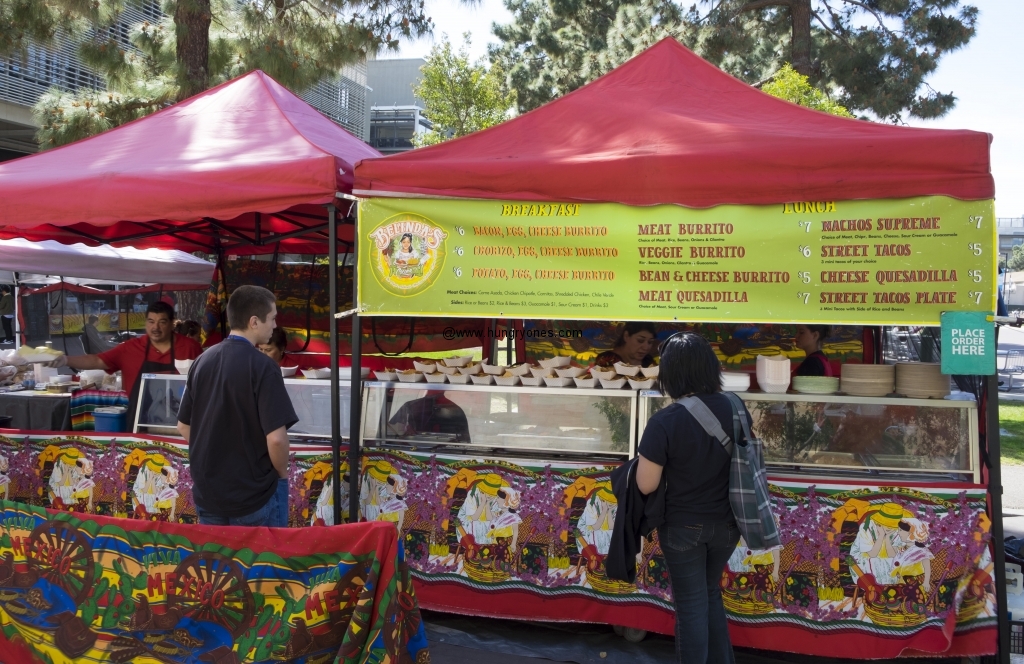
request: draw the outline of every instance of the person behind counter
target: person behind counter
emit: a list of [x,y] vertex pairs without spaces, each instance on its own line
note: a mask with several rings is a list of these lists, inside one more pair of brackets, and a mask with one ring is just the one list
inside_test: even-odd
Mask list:
[[235,289],[228,300],[227,315],[231,333],[225,340],[204,352],[190,370],[178,413],[178,431],[189,444],[189,464],[193,481],[193,495],[200,523],[210,525],[229,525],[285,527],[288,521],[288,431],[298,420],[278,366],[255,347],[268,342],[276,325],[276,302],[273,293],[264,288],[246,285]]
[[257,348],[275,362],[279,366],[291,367],[298,365],[286,355],[287,342],[287,335],[283,328],[277,327],[274,330],[268,342],[264,344],[260,344]]
[[202,344],[202,327],[197,321],[191,320],[177,320],[174,325],[175,333],[191,339],[201,346]]
[[[675,635],[677,661],[690,664],[735,662],[719,583],[725,567],[740,537],[729,500],[729,477],[730,455],[718,440],[710,436],[684,405],[674,403],[652,415],[645,429],[639,447],[636,483],[641,493],[648,495],[659,489],[663,476],[667,479],[665,491],[664,524],[658,529],[659,539],[669,570],[676,616]],[[693,395],[708,407],[727,432],[733,432],[733,411],[729,398],[720,391],[720,364],[709,343],[696,333],[677,333],[662,343],[659,379],[663,393],[674,400]]]
[[109,342],[102,336],[97,327],[99,321],[99,317],[91,314],[83,328],[85,350],[89,353],[101,353],[111,350],[117,346],[117,344]]
[[830,335],[830,326],[824,325],[797,325],[794,341],[795,345],[806,353],[807,357],[797,368],[793,375],[798,376],[824,376],[829,377],[833,376],[832,368],[827,357],[822,350],[825,339]]
[[654,359],[650,354],[657,336],[656,328],[653,324],[645,322],[629,322],[624,325],[612,350],[601,353],[594,361],[597,366],[611,366],[617,362],[648,367],[654,363]]
[[129,393],[129,413],[135,413],[139,399],[142,374],[159,373],[178,373],[173,360],[197,359],[202,351],[201,347],[191,339],[174,333],[172,328],[173,308],[165,302],[160,301],[149,304],[146,313],[145,336],[132,339],[100,354],[90,354],[70,357],[63,354],[52,364],[57,367],[68,366],[77,371],[86,370],[103,370],[111,373],[120,370],[122,374],[122,384]]

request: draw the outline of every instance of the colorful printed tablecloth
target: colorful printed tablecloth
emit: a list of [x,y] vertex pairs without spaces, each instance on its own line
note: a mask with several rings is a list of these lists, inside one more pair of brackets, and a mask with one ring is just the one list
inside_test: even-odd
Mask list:
[[297,531],[257,528],[218,528],[76,515],[0,500],[0,650],[8,663],[157,661],[168,664],[264,662],[429,663],[425,634],[400,540],[393,526],[376,523]]
[[127,408],[129,404],[127,393],[122,391],[104,391],[93,389],[77,390],[72,394],[70,404],[71,410],[72,430],[77,431],[94,431],[95,425],[93,412],[97,407],[120,406]]
[[[741,541],[720,581],[734,645],[819,655],[883,658],[925,653],[949,656],[991,654],[996,650],[995,594],[985,487],[965,484],[886,485],[773,479],[771,487],[784,545],[772,551],[751,550]],[[613,466],[403,453],[369,449],[361,464],[360,520],[393,522],[400,529],[421,604],[428,608],[476,615],[606,623],[671,634],[674,625],[668,571],[656,537],[644,544],[635,585],[607,578],[604,566],[617,508],[608,477]],[[0,497],[88,514],[112,514],[153,521],[194,522],[186,446],[146,436],[0,439]],[[331,525],[333,512],[330,453],[325,447],[293,446],[290,507],[292,526]],[[348,507],[348,464],[342,464],[342,506]]]

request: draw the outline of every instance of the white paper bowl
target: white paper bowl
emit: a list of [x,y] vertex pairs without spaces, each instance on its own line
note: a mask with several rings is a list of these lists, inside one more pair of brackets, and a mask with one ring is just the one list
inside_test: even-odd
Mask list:
[[761,382],[759,379],[759,386],[765,393],[784,393],[788,391],[789,385],[788,380],[784,383],[780,382],[776,383],[770,382]]
[[489,385],[493,384],[494,380],[494,376],[489,374],[483,375],[470,375],[469,377],[472,382],[476,385]]
[[659,371],[660,367],[657,365],[649,367],[641,368],[641,372],[645,377],[650,378],[657,378],[659,375]]
[[588,378],[575,377],[573,378],[575,385],[579,388],[594,388],[599,387],[598,379],[592,377]]
[[613,379],[615,380],[603,379],[600,380],[602,387],[608,389],[619,389],[623,387],[626,383],[627,379],[623,378]]
[[180,374],[187,374],[194,360],[190,359],[182,360],[175,359],[174,361],[175,367]]
[[625,363],[617,362],[612,366],[614,366],[616,373],[622,376],[632,377],[640,373],[641,367],[639,366],[627,366]]
[[548,377],[543,380],[548,387],[568,387],[574,385],[573,379],[566,377],[558,377],[552,378]]
[[572,358],[568,356],[559,356],[542,360],[539,361],[540,366],[546,368],[563,368],[569,366],[571,363]]
[[[350,367],[339,367],[339,379],[344,380],[350,380],[352,372]],[[368,377],[370,372],[370,368],[360,367],[360,376],[364,378]],[[329,376],[329,368],[328,370],[328,378]]]
[[556,373],[559,377],[568,378],[575,378],[587,372],[587,369],[580,367],[568,367],[563,369],[556,369]]
[[447,375],[447,379],[449,383],[454,384],[468,384],[470,377],[468,374],[463,374],[459,374],[451,375]]
[[322,368],[320,369],[301,369],[302,375],[308,379],[324,379],[330,377],[330,368]]
[[450,375],[454,375],[459,374],[459,368],[452,366],[446,366],[440,364],[436,366],[437,370],[444,374]]
[[413,366],[415,370],[422,372],[425,374],[435,373],[435,369],[436,363],[432,362],[420,362],[413,360]]
[[496,376],[494,379],[496,384],[504,386],[514,386],[520,384],[520,376],[512,376],[508,377],[500,376]]
[[298,367],[297,366],[287,367],[282,366],[280,367],[283,377],[291,377],[295,375],[297,371]]
[[472,356],[464,356],[462,357],[443,358],[443,363],[449,367],[464,367],[468,365],[472,360]]
[[481,366],[486,374],[498,376],[504,374],[508,367],[501,365],[492,365],[484,363],[481,363],[480,367]]
[[526,363],[522,363],[524,364],[515,365],[509,368],[509,371],[513,374],[517,376],[521,376],[530,375],[531,364]]
[[419,372],[410,374],[398,373],[397,376],[399,381],[402,382],[412,383],[423,382],[425,379],[424,374]]
[[425,374],[425,378],[428,383],[445,383],[448,376],[444,373],[436,372],[438,373]]
[[475,374],[479,372],[479,364],[480,363],[476,364],[459,367],[459,373],[465,375],[470,375]]
[[548,376],[551,370],[550,368],[540,367],[531,367],[530,372],[533,377],[542,379]]
[[612,379],[616,374],[615,370],[610,368],[606,369],[601,368],[594,366],[590,370],[592,375],[599,380]]
[[750,374],[743,372],[723,372],[721,375],[721,385],[723,390],[733,392],[743,392],[749,390],[751,381]]
[[392,382],[397,380],[398,376],[397,372],[379,371],[374,371],[374,375],[378,381],[385,381]]
[[520,376],[520,380],[523,386],[531,386],[535,387],[544,385],[543,378],[531,376],[527,376],[523,375],[525,376]]
[[656,381],[652,378],[642,379],[644,380],[632,379],[627,379],[631,389],[638,390],[652,389]]

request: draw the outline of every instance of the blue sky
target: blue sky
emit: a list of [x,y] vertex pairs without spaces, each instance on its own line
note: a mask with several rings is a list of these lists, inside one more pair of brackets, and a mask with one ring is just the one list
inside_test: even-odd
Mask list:
[[[981,13],[977,35],[966,48],[946,56],[929,82],[935,89],[945,92],[951,91],[959,98],[956,108],[945,117],[934,121],[910,120],[910,125],[948,128],[962,128],[988,132],[994,136],[991,150],[992,168],[996,182],[996,201],[997,217],[1024,217],[1024,47],[1020,33],[1024,20],[1024,0],[973,0]],[[460,42],[462,33],[470,31],[472,42],[471,53],[476,57],[485,56],[487,43],[495,40],[489,29],[493,22],[506,23],[511,17],[500,0],[481,0],[477,6],[468,6],[457,0],[426,0],[427,12],[435,21],[434,37],[402,45],[401,52],[382,57],[423,57],[428,53],[433,42],[446,32],[456,44]]]

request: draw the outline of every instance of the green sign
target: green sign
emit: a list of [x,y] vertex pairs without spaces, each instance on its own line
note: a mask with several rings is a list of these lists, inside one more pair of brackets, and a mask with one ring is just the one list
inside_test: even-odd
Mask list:
[[991,315],[978,312],[942,312],[941,317],[941,370],[943,374],[954,375],[993,375],[996,370],[996,356],[995,327]]
[[530,203],[497,201],[377,198],[361,201],[359,219],[359,302],[366,315],[401,315],[711,322],[780,322],[936,325],[941,312],[953,309],[993,313],[996,299],[996,236],[993,201],[964,202],[941,196],[894,200],[801,202],[770,206],[722,206],[700,210],[668,205],[640,208],[616,204]]

